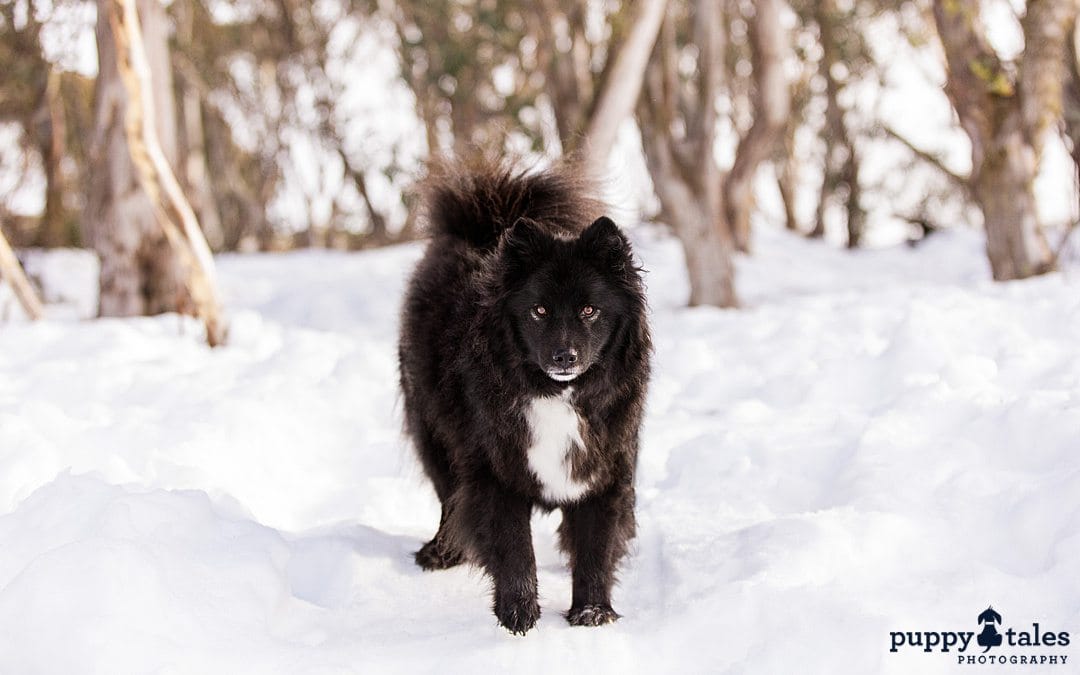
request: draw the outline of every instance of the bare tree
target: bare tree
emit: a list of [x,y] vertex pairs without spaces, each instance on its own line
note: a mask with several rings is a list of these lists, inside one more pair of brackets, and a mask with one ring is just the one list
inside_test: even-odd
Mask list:
[[[139,177],[130,153],[124,127],[127,99],[117,62],[116,46],[110,21],[110,0],[98,0],[97,39],[99,70],[95,90],[94,128],[91,135],[88,164],[96,169],[87,174],[87,202],[82,221],[86,241],[97,253],[101,261],[100,280],[100,312],[102,316],[133,316],[175,311],[188,305],[179,265],[154,214],[154,207],[139,183]],[[151,95],[155,98],[157,118],[147,122],[155,124],[159,137],[168,140],[177,138],[167,39],[168,31],[167,18],[158,0],[140,0],[139,7],[145,44],[152,68],[157,75]],[[174,145],[167,145],[162,150],[175,168],[177,163]]]
[[190,309],[206,326],[208,341],[212,346],[223,342],[225,330],[214,286],[212,257],[191,207],[174,175],[176,126],[167,43],[168,23],[161,5],[151,0],[112,0],[98,0],[98,29],[99,71],[96,119],[95,155],[101,159],[102,168],[92,181],[87,226],[101,260],[101,314],[123,316]]
[[[742,222],[748,246],[749,214],[752,204],[751,180],[757,167],[775,151],[790,109],[790,91],[781,66],[788,39],[779,25],[782,6],[780,0],[766,0],[756,3],[750,25],[754,88],[749,100],[754,122],[739,143],[732,170],[721,173],[712,150],[716,140],[718,114],[717,107],[723,68],[724,30],[715,1],[699,0],[690,5],[672,3],[648,68],[643,95],[638,104],[638,118],[646,159],[663,214],[683,244],[691,281],[690,305],[737,306],[732,257],[736,242],[734,222]],[[688,54],[697,55],[694,69],[687,68],[685,61]]]
[[[716,139],[720,59],[723,38],[714,0],[698,0],[681,18],[670,12],[666,19],[646,73],[645,90],[638,106],[638,118],[648,167],[662,209],[683,246],[691,284],[690,305],[737,306],[734,282],[733,245],[722,207],[722,184],[719,169],[712,151]],[[685,82],[681,80],[676,61],[680,47],[678,35],[681,28],[698,53],[695,74]]]
[[622,122],[633,113],[642,88],[645,69],[665,15],[668,0],[640,0],[622,5],[605,17],[607,34],[598,38],[587,29],[588,5],[572,0],[543,0],[534,4],[530,19],[531,33],[537,40],[536,70],[542,77],[544,93],[554,112],[562,153],[578,156],[585,170],[596,176],[602,173]]
[[153,121],[157,118],[154,107],[152,70],[144,45],[135,0],[111,0],[109,19],[116,48],[117,64],[126,93],[125,128],[129,151],[143,189],[152,203],[157,221],[165,233],[175,256],[179,259],[187,292],[191,300],[193,313],[204,322],[207,342],[212,347],[224,342],[226,330],[216,290],[213,258],[197,218],[165,155]]
[[[774,162],[777,184],[783,205],[786,229],[796,233],[801,232],[796,205],[801,170],[807,163],[806,158],[800,155],[797,140],[800,129],[807,123],[808,111],[814,96],[811,84],[818,69],[816,65],[807,53],[807,48],[800,45],[795,39],[793,48],[799,68],[792,82],[790,90],[790,113],[785,123],[781,140],[774,152]],[[801,17],[800,7],[793,4],[796,14]]]
[[618,129],[623,121],[632,114],[641,90],[644,74],[651,52],[664,17],[667,0],[638,0],[630,31],[622,45],[608,48],[612,63],[596,97],[596,101],[586,124],[583,148],[585,169],[596,176],[605,169],[607,159],[615,142]]
[[978,1],[935,0],[934,16],[947,63],[947,94],[972,145],[971,192],[983,215],[987,239],[987,251],[995,280],[1020,279],[1052,270],[1054,259],[1038,219],[1033,184],[1038,171],[1046,131],[1061,114],[1066,34],[1078,12],[1075,0],[1031,0],[1022,21],[1026,47],[1014,65],[1003,61],[990,45],[979,15]]
[[[476,5],[442,0],[435,2],[400,0],[388,8],[398,32],[402,75],[416,97],[418,111],[425,124],[429,149],[432,155],[451,150],[458,155],[468,155],[480,150],[503,150],[511,130],[529,138],[533,149],[549,155],[575,155],[586,170],[596,175],[604,169],[621,122],[632,114],[640,92],[644,70],[662,21],[667,0],[637,0],[631,3],[591,5],[574,0],[542,0],[525,4],[496,2]],[[545,125],[545,110],[554,114],[555,139]],[[599,17],[603,23],[601,27],[586,25]]]
[[[524,133],[536,147],[544,144],[543,134],[535,120],[531,125],[521,114],[527,109],[534,110],[541,82],[532,77],[522,45],[528,43],[527,8],[514,3],[498,2],[472,5],[448,0],[399,0],[389,4],[388,12],[397,30],[402,75],[417,99],[417,107],[426,126],[429,152],[434,155],[450,151],[459,156],[466,156],[478,150],[502,150],[511,129]],[[508,88],[497,82],[495,72],[500,66],[512,81]]]

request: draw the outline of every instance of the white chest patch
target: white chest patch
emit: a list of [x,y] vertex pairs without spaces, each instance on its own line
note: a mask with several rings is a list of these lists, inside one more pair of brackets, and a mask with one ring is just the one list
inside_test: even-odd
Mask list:
[[581,497],[590,488],[589,484],[576,481],[572,476],[570,454],[574,452],[584,452],[585,445],[580,432],[580,418],[570,402],[573,389],[568,387],[559,397],[539,397],[533,400],[525,411],[531,435],[531,444],[527,451],[529,467],[541,484],[545,498],[555,502],[573,501]]

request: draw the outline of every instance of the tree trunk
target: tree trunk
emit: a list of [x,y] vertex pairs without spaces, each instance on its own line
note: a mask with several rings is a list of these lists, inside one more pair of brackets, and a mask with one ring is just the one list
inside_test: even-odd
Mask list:
[[584,18],[580,8],[571,3],[568,7],[555,0],[538,0],[532,5],[535,12],[529,16],[535,23],[535,32],[539,36],[537,48],[537,62],[543,65],[545,88],[554,112],[556,128],[563,154],[568,155],[576,152],[580,144],[582,131],[586,124],[586,111],[593,94],[591,87],[583,90],[583,86],[592,84],[579,77],[572,46],[563,44],[556,25],[565,25],[565,34],[570,37],[578,33],[573,26]]
[[185,141],[184,153],[185,161],[184,182],[203,231],[211,248],[215,250],[221,250],[224,244],[224,236],[217,202],[210,180],[205,149],[205,136],[202,119],[203,107],[199,93],[192,87],[184,85],[181,102],[184,130],[183,137]]
[[1063,94],[1063,115],[1066,135],[1069,141],[1070,153],[1074,161],[1074,170],[1076,174],[1077,185],[1080,185],[1080,56],[1077,52],[1076,45],[1077,41],[1080,37],[1080,23],[1074,19],[1073,24],[1066,34],[1072,37],[1067,40],[1066,78]]
[[366,246],[376,247],[390,243],[391,239],[385,216],[376,209],[372,201],[367,187],[366,178],[362,170],[357,169],[352,166],[342,146],[339,146],[338,152],[347,177],[351,179],[364,204],[369,223],[369,231],[364,239]]
[[843,180],[847,187],[846,200],[846,218],[848,235],[846,244],[847,248],[854,249],[860,246],[865,229],[866,214],[861,205],[861,189],[859,175],[859,160],[853,142],[849,146],[849,156],[843,172]]
[[778,165],[776,170],[777,176],[777,183],[783,206],[785,218],[785,228],[789,231],[797,233],[800,231],[796,206],[797,168],[793,158],[785,157]]
[[791,94],[784,67],[790,40],[781,23],[782,0],[762,0],[755,3],[755,12],[750,28],[754,85],[751,103],[755,112],[754,120],[748,132],[739,142],[734,163],[725,180],[725,201],[727,217],[736,250],[750,252],[750,216],[753,209],[753,179],[760,164],[773,154],[790,114],[791,106]]
[[1005,124],[998,135],[988,140],[988,145],[982,150],[983,160],[979,170],[974,177],[974,195],[982,210],[987,241],[986,248],[995,280],[1020,279],[1048,272],[1053,266],[1051,252],[1037,218],[1037,210],[1033,187],[1037,169],[1033,150],[1020,131],[1017,119]]
[[690,286],[689,306],[709,305],[721,307],[737,307],[738,303],[734,282],[735,274],[732,246],[725,230],[716,226],[718,215],[719,195],[705,195],[692,189],[692,185],[680,177],[666,149],[655,135],[647,136],[643,128],[643,146],[656,193],[671,227],[683,248]]
[[785,216],[785,229],[796,233],[800,231],[796,206],[797,202],[798,174],[799,165],[796,156],[796,134],[799,126],[798,121],[795,117],[790,117],[784,132],[782,145],[783,151],[776,164],[776,170],[777,182],[783,205]]
[[834,67],[844,60],[835,34],[836,10],[833,0],[824,0],[815,5],[814,18],[818,26],[823,52],[819,70],[825,82],[826,106],[824,134],[826,138],[826,150],[823,169],[824,177],[812,237],[823,237],[825,232],[825,213],[829,200],[838,193],[842,195],[846,220],[848,248],[856,248],[861,240],[865,224],[865,213],[860,205],[859,163],[855,145],[847,126],[844,109],[839,101],[842,84],[834,75]]
[[[173,278],[179,277],[187,302],[175,309],[189,311],[203,321],[209,346],[221,345],[225,336],[225,328],[216,294],[211,253],[192,208],[184,194],[175,174],[175,137],[167,139],[168,145],[163,147],[156,121],[164,119],[176,124],[172,113],[171,85],[165,88],[153,79],[153,73],[171,75],[164,33],[155,32],[168,27],[160,5],[144,8],[144,17],[155,9],[159,12],[155,30],[147,31],[164,50],[156,52],[156,65],[144,43],[136,0],[99,0],[99,14],[107,17],[108,32],[104,37],[112,39],[113,61],[124,102],[123,108],[118,110],[123,116],[124,139],[139,191],[149,203],[152,217],[159,231],[163,231],[167,242],[166,253],[178,269]],[[169,107],[169,111],[159,116],[155,101],[159,96]],[[171,151],[174,157],[171,165],[166,151]]]
[[35,237],[35,246],[49,248],[75,245],[77,241],[73,231],[73,218],[65,203],[69,188],[66,184],[62,163],[66,154],[66,139],[67,129],[64,105],[60,90],[60,72],[50,69],[46,90],[34,120],[31,137],[41,156],[45,177],[46,198],[45,209]]
[[[135,316],[177,311],[190,305],[182,280],[182,270],[154,214],[154,207],[143,189],[129,150],[124,128],[126,96],[117,65],[116,47],[109,21],[110,0],[99,0],[96,32],[99,64],[95,93],[94,129],[89,159],[87,207],[83,220],[87,241],[101,259],[100,286],[100,316]],[[138,0],[146,49],[156,77],[152,94],[157,114],[153,121],[159,137],[167,140],[163,150],[170,163],[176,168],[175,140],[177,133],[168,47],[168,18],[158,0]]]
[[[180,70],[176,70],[176,97],[179,103],[179,116],[181,121],[179,138],[181,139],[179,156],[183,159],[182,179],[207,241],[213,250],[222,250],[225,239],[218,202],[211,183],[206,147],[206,133],[203,120],[203,97],[196,84]],[[177,42],[188,48],[195,43],[193,7],[190,3],[178,3],[174,5],[176,20],[175,32]]]
[[822,185],[818,193],[818,199],[815,210],[814,224],[810,231],[806,233],[807,238],[816,239],[820,239],[824,238],[825,232],[825,212],[828,204],[827,199],[832,191],[831,185],[834,179],[827,168],[828,156],[832,153],[833,142],[827,138],[825,152],[826,160],[826,165],[823,169],[823,174]]
[[[714,0],[698,0],[695,4],[693,34],[699,57],[695,97],[679,97],[677,90],[678,76],[676,70],[677,32],[669,14],[645,75],[645,89],[638,105],[639,127],[649,172],[662,209],[684,249],[691,291],[689,305],[738,306],[734,283],[735,273],[730,229],[726,227],[721,178],[713,154],[700,149],[713,147],[716,128],[715,100],[718,94],[718,69],[721,43],[720,27]],[[673,121],[677,116],[686,127],[686,139],[673,136]]]
[[947,71],[946,92],[972,145],[971,191],[983,214],[987,240],[987,252],[995,280],[1021,279],[1053,269],[1053,257],[1038,220],[1033,184],[1040,164],[1043,135],[1061,104],[1061,71],[1065,57],[1065,30],[1076,15],[1076,3],[1059,0],[1031,1],[1022,22],[1027,43],[1015,71],[1005,65],[991,47],[979,18],[978,3],[935,1],[934,18],[946,57]]
[[734,307],[738,305],[734,285],[734,268],[730,241],[724,241],[723,234],[716,226],[716,220],[712,213],[697,202],[681,183],[673,182],[668,185],[659,187],[658,192],[665,193],[668,198],[662,200],[669,205],[671,218],[684,251],[691,287],[689,306],[708,305],[722,307]]
[[599,93],[585,132],[585,169],[593,175],[600,175],[606,167],[607,159],[615,142],[618,130],[624,119],[631,115],[641,90],[645,70],[664,17],[667,0],[637,0],[637,5],[630,32],[626,39],[619,47],[612,66]]

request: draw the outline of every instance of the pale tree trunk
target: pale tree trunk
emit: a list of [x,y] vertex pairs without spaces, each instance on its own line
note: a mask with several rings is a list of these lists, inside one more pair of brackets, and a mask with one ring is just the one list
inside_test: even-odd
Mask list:
[[[717,120],[715,104],[719,86],[718,77],[722,36],[715,1],[698,0],[694,6],[694,42],[699,54],[698,72],[695,81],[697,95],[692,100],[679,96],[678,86],[676,29],[670,16],[666,19],[645,76],[645,89],[638,105],[639,126],[648,167],[662,210],[683,247],[691,287],[689,305],[738,306],[734,281],[735,273],[729,227],[716,225],[724,222],[723,197],[718,167],[710,149],[714,146]],[[678,138],[673,134],[676,120],[686,128],[685,138]]]
[[781,198],[785,217],[784,223],[787,230],[796,233],[800,231],[796,206],[796,191],[798,182],[797,167],[794,157],[787,155],[779,161],[776,168],[777,178],[777,183]]
[[39,320],[43,315],[43,309],[36,292],[27,278],[19,262],[2,231],[0,229],[0,279],[5,280],[9,283],[24,310],[31,320]]
[[645,70],[665,14],[667,0],[637,0],[631,29],[626,39],[619,47],[586,127],[584,147],[584,168],[593,175],[600,175],[606,168],[607,159],[616,140],[618,130],[624,120],[632,114],[641,90]]
[[1023,21],[1026,46],[1015,75],[1007,69],[990,46],[980,20],[978,3],[935,1],[934,17],[946,56],[947,68],[946,92],[972,145],[971,191],[983,214],[987,237],[987,252],[995,280],[1020,279],[1052,270],[1054,260],[1038,220],[1033,184],[1038,171],[1045,132],[1060,114],[1066,31],[1078,12],[1075,0],[1031,0]]
[[200,224],[208,243],[213,249],[220,250],[224,244],[224,235],[217,203],[210,181],[205,145],[205,136],[202,118],[203,112],[202,100],[197,91],[189,85],[185,85],[182,92],[181,107],[184,126],[184,182]]
[[1033,187],[1038,168],[1034,152],[1015,118],[985,141],[980,169],[973,177],[973,194],[983,213],[987,240],[986,247],[994,277],[998,280],[1020,279],[1046,272],[1052,268],[1051,252],[1037,218],[1037,210]]
[[661,198],[670,209],[669,213],[682,246],[691,284],[689,306],[709,305],[723,307],[734,307],[738,305],[734,284],[735,273],[731,243],[716,226],[714,214],[696,199],[685,183],[668,178],[655,185]]
[[749,35],[751,44],[754,85],[751,101],[755,116],[751,127],[739,142],[734,163],[725,180],[725,201],[728,223],[732,230],[735,247],[740,251],[750,252],[750,216],[753,209],[753,179],[760,164],[773,155],[791,113],[791,91],[784,69],[790,43],[781,21],[782,1],[778,0],[761,0],[756,3]]
[[783,205],[785,218],[785,228],[794,233],[802,232],[799,220],[797,207],[800,178],[800,169],[804,159],[798,156],[798,145],[797,138],[799,130],[806,123],[807,107],[811,98],[811,82],[813,75],[805,65],[789,86],[790,98],[790,110],[775,157],[775,170],[777,183]]
[[[543,89],[553,109],[558,138],[563,154],[576,157],[586,173],[593,177],[602,176],[622,122],[632,115],[640,94],[645,70],[668,4],[668,0],[634,0],[619,7],[608,20],[612,32],[602,47],[587,38],[588,5],[574,0],[537,0],[526,14],[531,33],[537,35],[536,70],[544,75]],[[602,67],[596,69],[602,55]]]
[[171,84],[163,93],[153,79],[153,73],[169,74],[167,44],[164,53],[167,62],[158,61],[156,70],[144,43],[136,0],[99,0],[99,14],[106,14],[109,34],[114,47],[114,65],[118,74],[124,97],[123,116],[124,138],[137,182],[149,204],[154,221],[169,243],[167,251],[177,263],[180,278],[190,304],[187,308],[205,323],[207,341],[212,347],[224,341],[225,328],[216,294],[212,256],[195,215],[181,188],[167,155],[168,151],[176,152],[172,137],[167,147],[162,145],[156,120],[172,117],[167,113],[159,118],[155,98],[172,104],[167,94],[172,91]]
[[[720,70],[723,59],[723,29],[715,0],[697,0],[678,27],[674,10],[666,18],[645,77],[645,88],[638,104],[638,121],[649,171],[664,214],[683,245],[690,274],[691,303],[733,307],[738,305],[735,284],[733,218],[742,218],[747,236],[752,198],[752,180],[757,167],[774,152],[791,109],[790,87],[781,69],[788,40],[780,25],[781,4],[776,0],[756,4],[752,30],[756,90],[752,100],[755,121],[739,145],[732,171],[722,175],[713,153],[717,129],[717,100],[720,94]],[[696,55],[696,74],[688,84],[680,75],[680,59],[690,52]]]
[[[133,316],[175,311],[190,305],[183,285],[180,265],[155,217],[154,207],[142,187],[128,148],[124,125],[127,98],[118,68],[116,46],[109,20],[110,0],[98,0],[97,39],[99,70],[95,91],[94,131],[88,159],[86,208],[83,219],[87,243],[96,251],[101,261],[100,284],[100,315],[105,316]],[[171,142],[177,136],[168,48],[168,20],[159,0],[139,0],[139,7],[147,53],[157,76],[153,92],[156,116],[153,122],[159,137]],[[163,147],[167,159],[176,167],[175,145]]]
[[846,197],[846,211],[847,237],[846,246],[850,249],[859,248],[865,229],[866,213],[861,204],[861,187],[859,175],[860,162],[854,144],[849,144],[849,159],[845,165],[843,180],[847,188]]

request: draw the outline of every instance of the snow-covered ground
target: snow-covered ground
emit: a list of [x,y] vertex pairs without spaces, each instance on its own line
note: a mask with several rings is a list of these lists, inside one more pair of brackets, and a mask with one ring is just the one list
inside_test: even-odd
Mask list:
[[[422,574],[409,557],[438,524],[437,503],[401,436],[395,360],[397,308],[405,277],[421,248],[409,246],[352,255],[314,252],[222,258],[218,269],[232,315],[231,343],[215,351],[203,347],[196,324],[177,318],[0,324],[0,673],[325,673],[454,672],[890,673],[1029,670],[1018,666],[958,666],[955,652],[889,651],[891,631],[977,631],[975,616],[991,603],[1010,627],[1080,632],[1080,282],[1073,271],[1008,285],[991,283],[977,233],[950,230],[919,247],[848,253],[765,229],[759,235],[756,257],[740,263],[743,310],[686,309],[680,249],[656,229],[641,227],[633,234],[648,274],[657,351],[639,474],[639,535],[614,597],[623,620],[599,629],[569,628],[560,614],[569,606],[569,578],[554,543],[558,516],[537,516],[534,527],[544,616],[528,637],[512,637],[495,624],[484,577],[466,568]],[[1039,648],[1010,653],[1069,655],[1068,673],[1080,648]]]

